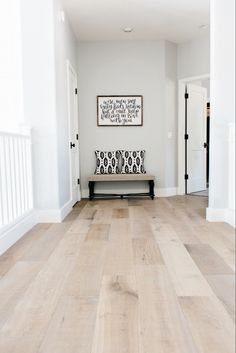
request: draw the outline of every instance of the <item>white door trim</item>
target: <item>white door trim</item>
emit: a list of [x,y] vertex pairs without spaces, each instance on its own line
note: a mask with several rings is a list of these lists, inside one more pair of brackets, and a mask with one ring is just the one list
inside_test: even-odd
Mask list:
[[[69,87],[70,89],[69,78],[69,71],[71,71],[74,75],[76,78],[76,86],[78,86],[78,77],[77,73],[75,69],[69,60],[67,59],[66,63],[67,81],[67,91],[68,111],[68,148],[69,158],[70,182],[70,202],[72,202],[72,182],[71,184],[72,178],[71,158],[71,154],[69,149],[69,145],[71,141],[70,131],[71,131],[70,109],[70,92]],[[78,196],[82,193],[79,193],[80,184],[79,186],[78,184],[78,194],[77,201],[80,201],[80,197]],[[77,117],[78,115],[78,102],[76,99],[76,105]],[[78,166],[78,173],[79,171],[79,164]],[[79,175],[76,176],[79,178]]]
[[185,183],[184,179],[185,169],[185,148],[184,143],[185,123],[185,97],[184,99],[185,91],[185,85],[193,81],[195,81],[202,80],[210,78],[210,74],[206,74],[204,75],[198,76],[181,79],[178,82],[178,195],[184,195],[185,193]]

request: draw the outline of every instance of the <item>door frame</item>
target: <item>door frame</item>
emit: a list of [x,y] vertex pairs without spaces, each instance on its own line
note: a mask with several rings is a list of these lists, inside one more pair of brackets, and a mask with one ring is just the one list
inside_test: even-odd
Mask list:
[[206,74],[204,75],[196,76],[180,79],[178,82],[178,195],[185,195],[185,181],[184,177],[185,173],[185,142],[184,138],[185,130],[185,89],[187,84],[192,82],[193,81],[203,80],[206,79],[210,78],[210,74]]
[[[73,201],[72,192],[72,172],[71,163],[72,165],[71,159],[71,155],[69,147],[71,140],[70,131],[71,126],[70,111],[70,95],[69,86],[70,88],[69,81],[69,71],[70,71],[75,75],[76,79],[76,86],[78,86],[78,75],[75,69],[69,60],[67,58],[66,62],[66,66],[67,84],[67,94],[68,118],[68,142],[67,147],[68,145],[69,161],[69,165],[70,185],[70,199],[71,203]],[[76,101],[77,121],[77,125],[78,123],[79,116],[78,113],[78,98]],[[78,185],[77,200],[77,202],[80,201],[79,192],[80,185]],[[79,165],[79,161],[78,164],[78,172],[77,170],[78,174],[80,170]],[[78,179],[80,179],[80,175],[77,175]],[[81,196],[81,192],[80,190],[80,194]]]

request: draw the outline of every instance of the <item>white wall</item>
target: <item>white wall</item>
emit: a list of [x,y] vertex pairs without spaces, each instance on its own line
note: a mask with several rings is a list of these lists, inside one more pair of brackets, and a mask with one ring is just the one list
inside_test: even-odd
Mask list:
[[69,160],[68,137],[67,81],[66,64],[68,58],[76,68],[77,43],[66,18],[65,22],[61,21],[60,14],[62,9],[61,0],[45,0],[39,1],[21,0],[23,51],[23,71],[24,93],[24,121],[32,127],[33,135],[34,192],[35,208],[41,212],[40,221],[51,221],[59,219],[63,208],[70,200]]
[[52,210],[57,209],[59,204],[58,195],[57,149],[56,110],[55,87],[55,63],[54,40],[53,13],[53,2],[46,0],[37,1],[27,0],[21,0],[22,29],[23,49],[23,71],[24,93],[24,117],[26,124],[31,126],[33,130],[33,163],[34,185],[34,194],[35,208],[39,210]]
[[[129,149],[146,149],[145,163],[147,172],[155,175],[157,179],[157,194],[175,191],[176,183],[175,168],[175,130],[176,117],[175,102],[176,89],[175,85],[176,79],[176,46],[172,44],[167,44],[163,41],[138,41],[108,42],[85,42],[79,43],[78,54],[79,87],[79,107],[80,131],[82,195],[87,197],[87,176],[94,173],[95,165],[95,158],[94,153],[95,149],[104,150]],[[144,122],[142,127],[97,127],[96,95],[144,95]],[[173,131],[173,140],[167,140],[167,131]],[[125,190],[132,188],[141,190],[143,185],[132,185]],[[111,185],[103,185],[102,189],[110,190]],[[113,191],[116,187],[124,189],[124,184],[113,186]]]
[[[177,150],[177,49],[175,44],[169,42],[165,42],[165,120],[165,126],[164,133],[165,139],[164,143],[165,149],[165,159],[164,163],[165,167],[165,187],[172,188],[177,186],[177,161],[178,157]],[[172,136],[167,137],[170,133]]]
[[210,72],[210,33],[208,32],[201,37],[197,39],[184,43],[178,45],[178,78],[180,79],[209,74]]
[[61,15],[63,10],[62,1],[60,0],[54,0],[54,13],[55,47],[55,59],[56,81],[56,118],[57,128],[58,164],[59,186],[59,208],[63,207],[70,199],[70,184],[69,161],[69,147],[68,138],[69,134],[68,127],[68,110],[67,87],[67,68],[66,64],[68,59],[77,72],[77,42],[69,23],[66,14],[63,22]]
[[23,118],[23,98],[22,75],[21,44],[21,34],[20,11],[20,7],[19,0],[10,0],[6,1],[1,1],[0,6],[0,46],[1,50],[0,59],[0,128],[5,129],[14,128],[22,122]]
[[211,132],[210,161],[211,165],[210,176],[210,193],[208,215],[208,220],[216,220],[223,221],[229,211],[229,195],[234,191],[230,189],[229,182],[229,125],[234,122],[235,116],[235,0],[229,0],[226,5],[220,0],[212,0],[211,3]]

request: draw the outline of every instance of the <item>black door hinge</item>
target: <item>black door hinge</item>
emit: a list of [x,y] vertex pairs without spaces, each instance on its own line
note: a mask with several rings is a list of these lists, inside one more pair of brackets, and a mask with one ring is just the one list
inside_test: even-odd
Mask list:
[[78,89],[76,87],[75,89],[75,93],[77,96],[78,92]]
[[188,99],[189,98],[189,94],[187,93],[185,93],[185,99]]
[[79,186],[80,182],[80,179],[77,179],[77,183]]
[[80,135],[76,134],[76,140],[79,140],[79,136]]
[[189,136],[188,134],[185,134],[184,137],[185,140],[188,140]]
[[188,180],[189,178],[188,174],[185,174],[184,177],[185,180]]

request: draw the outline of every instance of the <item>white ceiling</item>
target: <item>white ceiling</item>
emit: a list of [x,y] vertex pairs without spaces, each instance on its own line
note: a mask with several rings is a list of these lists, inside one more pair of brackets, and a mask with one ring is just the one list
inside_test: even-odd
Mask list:
[[[142,39],[165,39],[173,42],[180,43],[202,36],[208,29],[199,29],[199,26],[209,24],[209,0],[63,0],[65,9],[78,40],[84,41],[88,40],[118,40],[131,39],[135,40]],[[125,27],[130,27],[134,28],[134,32],[127,34],[121,30]]]

